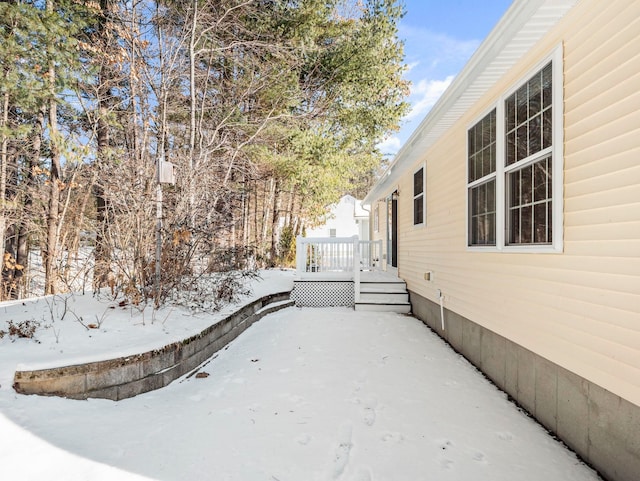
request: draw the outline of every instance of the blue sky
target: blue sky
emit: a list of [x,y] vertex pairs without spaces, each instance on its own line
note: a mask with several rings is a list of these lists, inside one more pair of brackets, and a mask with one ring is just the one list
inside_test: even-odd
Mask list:
[[511,4],[511,0],[403,0],[407,12],[399,26],[399,36],[405,43],[405,63],[409,66],[404,78],[411,80],[411,94],[408,99],[412,109],[402,123],[401,130],[382,142],[379,147],[382,153],[392,158],[415,129],[442,93],[465,64],[482,41],[489,33]]

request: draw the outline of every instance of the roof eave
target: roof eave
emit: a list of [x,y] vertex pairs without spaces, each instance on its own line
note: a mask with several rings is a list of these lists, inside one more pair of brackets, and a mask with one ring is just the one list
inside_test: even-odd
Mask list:
[[390,165],[363,200],[363,204],[370,205],[382,197],[388,195],[408,168],[449,128],[460,119],[464,112],[484,96],[490,88],[530,50],[579,0],[515,0],[487,37],[480,45],[470,59],[401,148]]

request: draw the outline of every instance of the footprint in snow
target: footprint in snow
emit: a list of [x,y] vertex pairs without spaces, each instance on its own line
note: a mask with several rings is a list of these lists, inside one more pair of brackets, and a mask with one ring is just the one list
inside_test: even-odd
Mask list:
[[453,446],[453,443],[449,440],[441,440],[440,443],[440,449],[444,451],[447,450]]
[[447,469],[448,470],[453,469],[454,464],[453,460],[447,459],[444,459],[440,460],[440,465],[443,469]]
[[371,398],[363,400],[358,397],[351,399],[351,402],[363,406],[361,410],[363,422],[368,426],[373,426],[375,423],[377,415],[376,408],[377,404],[377,400],[375,398]]
[[400,443],[404,440],[404,436],[400,433],[396,432],[387,432],[382,435],[381,439],[383,442],[387,442]]
[[374,408],[370,407],[364,407],[363,410],[363,419],[364,423],[368,426],[372,426],[375,424],[376,418],[376,412]]
[[332,475],[333,479],[338,479],[344,472],[349,463],[350,452],[353,446],[352,441],[352,428],[350,424],[346,424],[341,427],[338,437],[337,443],[332,460]]
[[472,459],[477,462],[481,464],[488,464],[485,454],[479,451],[477,451],[473,453]]
[[299,444],[304,446],[308,445],[312,438],[309,434],[303,433],[295,438],[295,441]]
[[372,476],[371,472],[369,468],[359,468],[355,475],[352,479],[352,481],[372,481]]
[[290,401],[294,403],[299,404],[303,403],[306,399],[302,396],[288,393],[283,396],[286,398]]
[[504,441],[512,441],[513,439],[513,434],[505,431],[506,432],[497,432],[496,435],[498,438]]

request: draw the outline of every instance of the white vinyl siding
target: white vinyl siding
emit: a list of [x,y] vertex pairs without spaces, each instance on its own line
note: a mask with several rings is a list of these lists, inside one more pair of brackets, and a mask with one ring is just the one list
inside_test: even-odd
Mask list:
[[379,224],[380,220],[379,211],[379,205],[376,204],[374,211],[373,222],[373,229],[375,233],[379,232]]

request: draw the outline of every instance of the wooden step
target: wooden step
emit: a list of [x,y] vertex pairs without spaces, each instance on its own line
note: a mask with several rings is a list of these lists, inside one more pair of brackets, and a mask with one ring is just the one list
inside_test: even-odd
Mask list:
[[405,289],[404,291],[366,291],[368,292],[361,291],[359,302],[365,303],[382,304],[386,303],[393,304],[399,304],[408,303],[409,299],[408,293]]
[[406,292],[406,283],[403,281],[399,281],[397,282],[360,282],[360,288],[361,292]]
[[368,303],[364,303],[360,302],[356,303],[354,307],[356,311],[384,312],[393,312],[406,314],[411,312],[411,305],[408,303],[388,304]]

